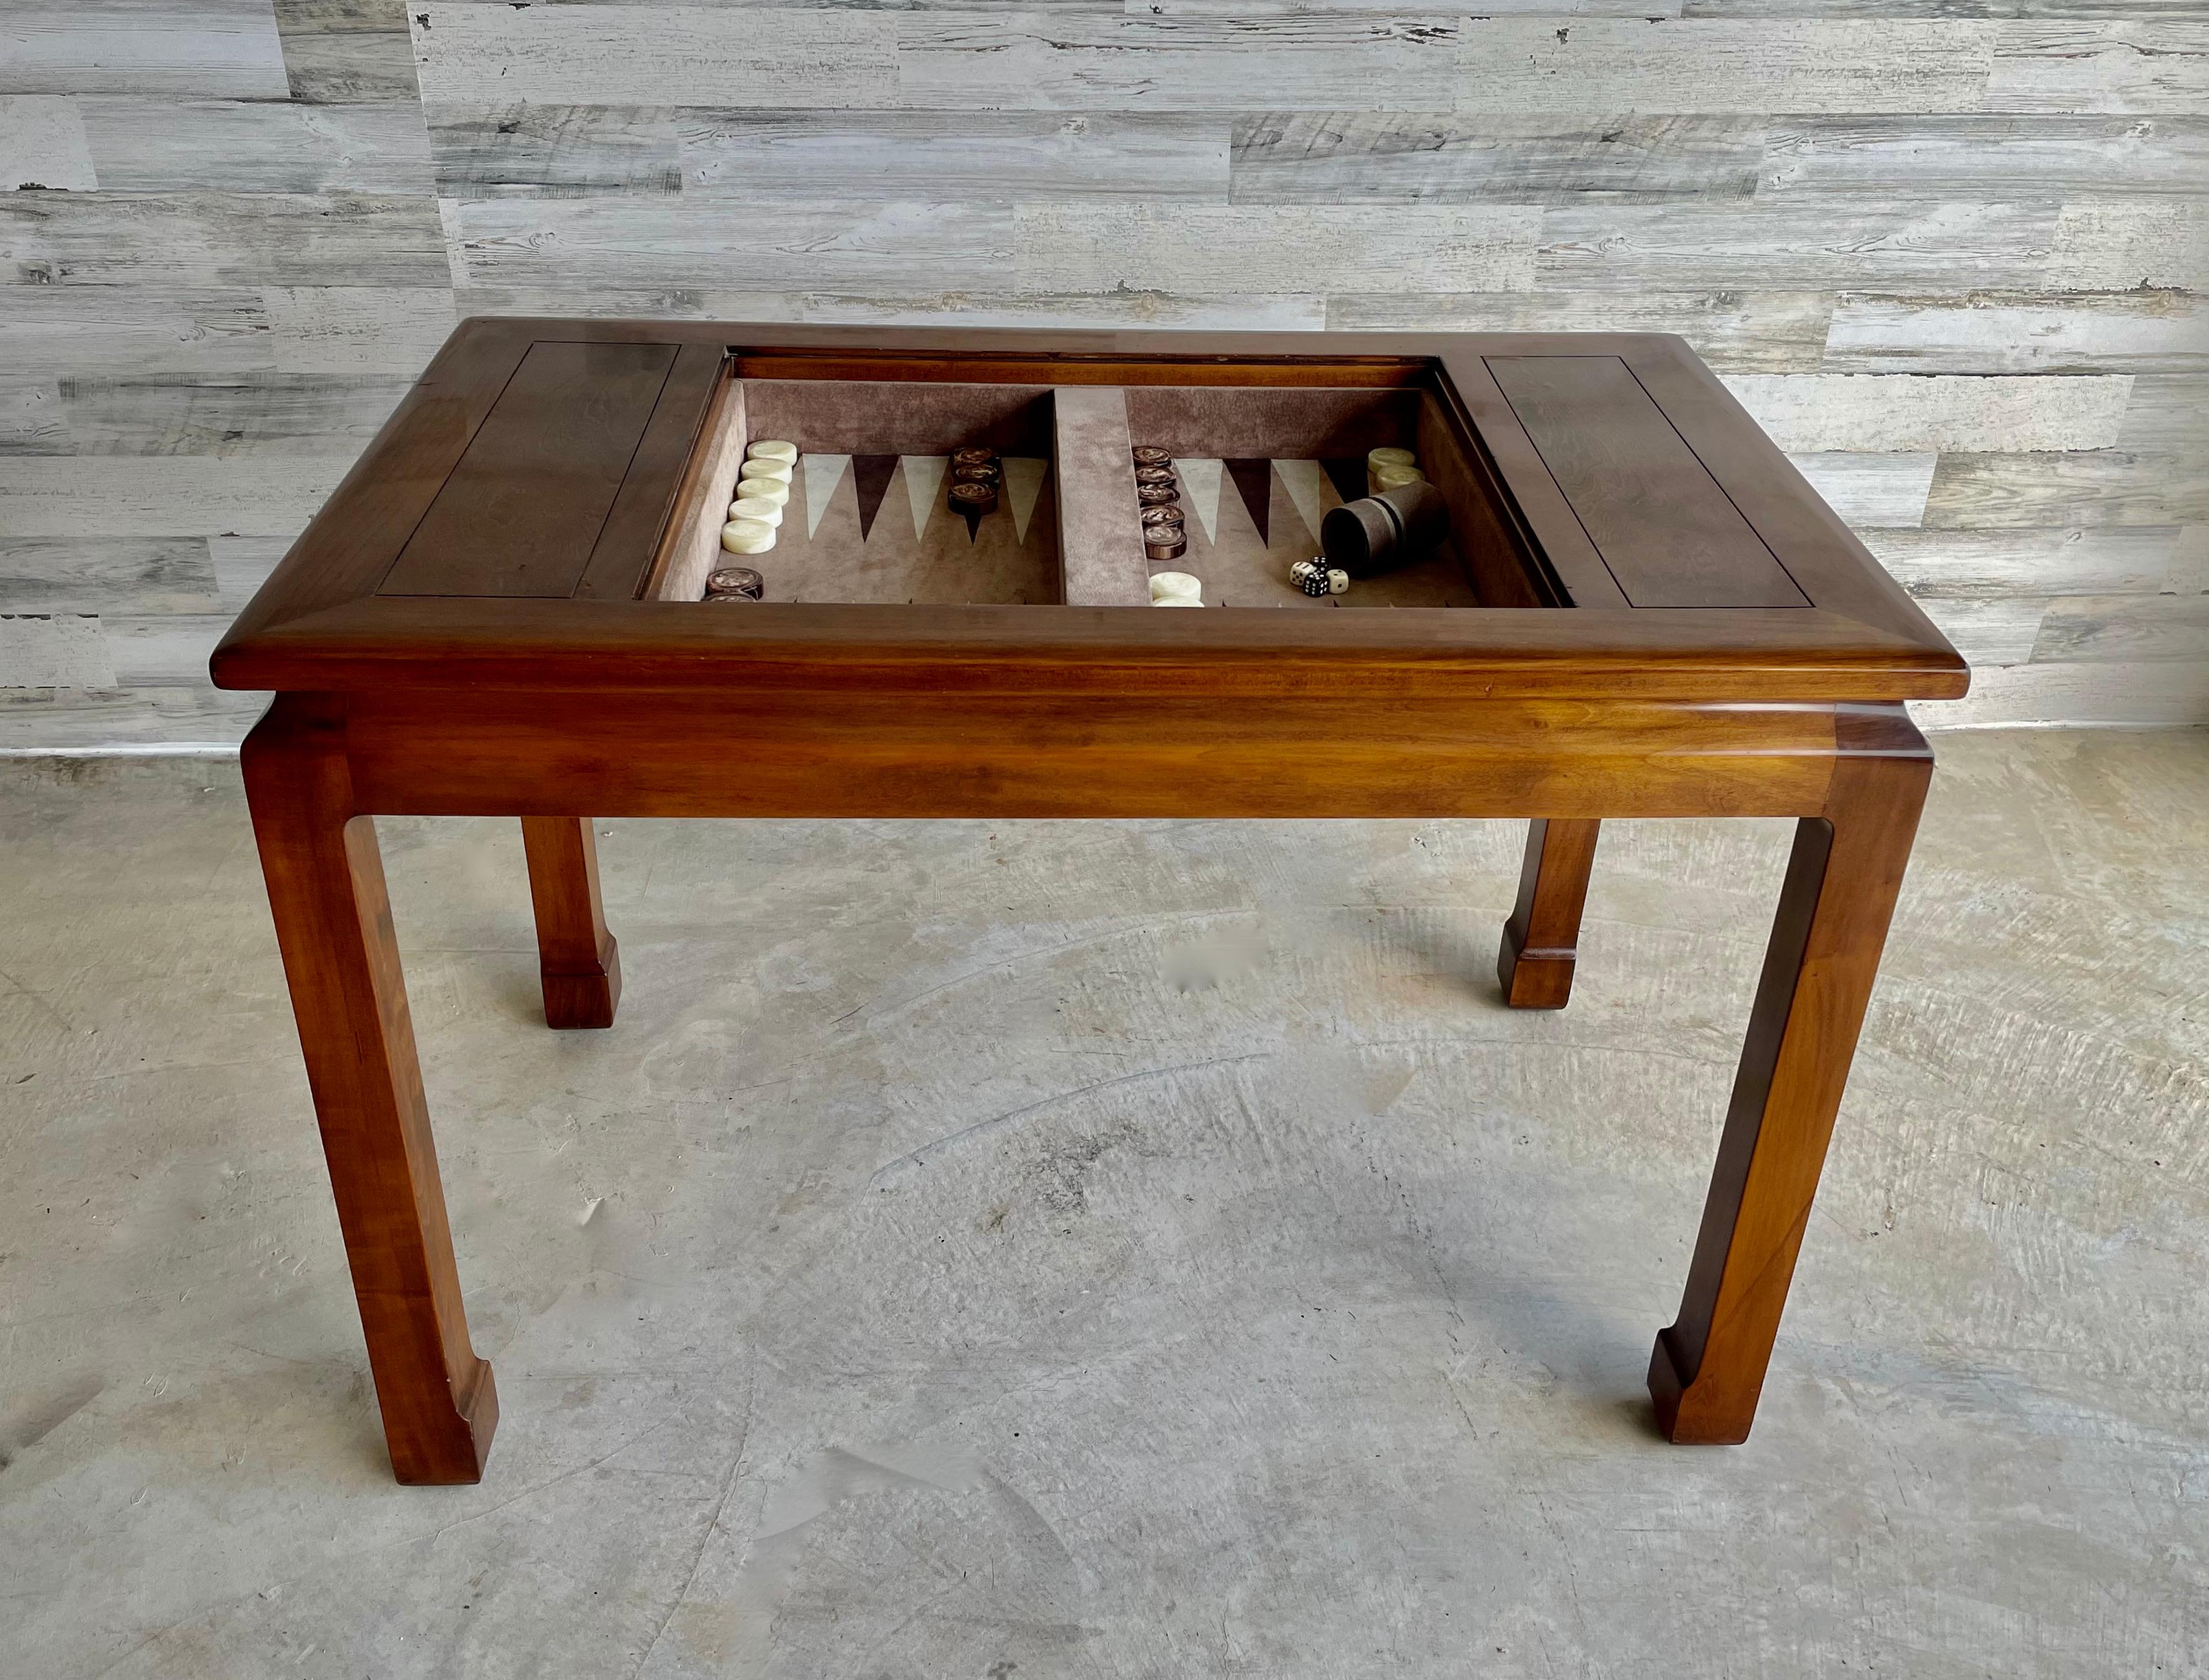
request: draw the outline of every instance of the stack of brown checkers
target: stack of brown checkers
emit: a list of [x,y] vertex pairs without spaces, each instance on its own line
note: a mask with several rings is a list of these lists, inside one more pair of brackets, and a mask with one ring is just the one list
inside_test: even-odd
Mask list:
[[1137,446],[1132,453],[1147,561],[1162,561],[1179,559],[1186,553],[1187,544],[1178,492],[1178,481],[1169,451],[1155,446]]
[[1002,475],[1001,461],[995,452],[984,447],[974,446],[959,449],[951,455],[951,479],[946,496],[952,511],[980,515],[996,509]]
[[764,580],[761,572],[750,567],[725,567],[712,572],[707,582],[706,601],[757,602],[764,598]]

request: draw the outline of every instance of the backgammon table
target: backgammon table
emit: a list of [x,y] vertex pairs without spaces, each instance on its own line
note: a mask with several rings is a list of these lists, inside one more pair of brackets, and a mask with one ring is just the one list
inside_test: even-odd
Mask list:
[[[1791,815],[1796,835],[1678,1318],[1657,1335],[1648,1378],[1660,1427],[1676,1443],[1738,1443],[1748,1435],[1932,767],[1903,702],[1965,693],[1965,664],[1681,339],[1652,334],[1072,333],[803,327],[686,321],[472,319],[461,323],[214,654],[217,685],[276,693],[243,748],[248,795],[395,1475],[409,1484],[478,1480],[498,1415],[491,1367],[472,1350],[372,819],[380,814],[511,815],[522,820],[548,1025],[611,1026],[621,972],[600,903],[591,817],[1521,818],[1532,819],[1517,903],[1503,929],[1498,977],[1514,1006],[1563,1007],[1602,819]],[[1448,540],[1408,567],[1313,597],[1288,577],[1375,447],[1409,448],[1448,511]],[[790,496],[757,603],[702,600],[749,442],[793,442]],[[1202,610],[1153,607],[1131,452],[1171,453]],[[978,519],[946,503],[946,461],[978,447],[1002,462],[1002,495]]]

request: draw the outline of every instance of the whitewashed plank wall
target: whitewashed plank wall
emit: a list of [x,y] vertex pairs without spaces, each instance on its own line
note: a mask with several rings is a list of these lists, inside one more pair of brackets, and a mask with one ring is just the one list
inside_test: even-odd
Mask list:
[[0,0],[0,747],[234,741],[259,704],[207,688],[204,652],[460,314],[530,311],[883,322],[1667,329],[1690,339],[1980,668],[1975,695],[1927,722],[2209,722],[2209,0],[1503,0],[1478,17],[1356,0],[1064,0],[1035,6],[457,3],[447,0]]

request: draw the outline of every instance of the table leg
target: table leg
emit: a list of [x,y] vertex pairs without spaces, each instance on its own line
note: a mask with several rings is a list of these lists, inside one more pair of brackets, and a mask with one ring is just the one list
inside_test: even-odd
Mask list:
[[496,1425],[498,1407],[491,1366],[471,1349],[373,820],[355,812],[340,715],[282,699],[249,735],[243,750],[244,780],[395,1476],[403,1484],[478,1482]]
[[1580,923],[1600,825],[1597,819],[1537,819],[1530,825],[1517,903],[1504,928],[1497,969],[1507,1002],[1514,1008],[1555,1010],[1564,1007],[1569,998]]
[[539,943],[541,982],[546,1023],[555,1029],[608,1028],[613,1023],[622,985],[617,944],[604,919],[594,839],[588,819],[521,818],[527,867]]
[[1676,1443],[1731,1444],[1748,1437],[1932,769],[1920,743],[1917,756],[1841,758],[1824,814],[1799,823],[1678,1319],[1658,1335],[1647,1379],[1661,1429]]

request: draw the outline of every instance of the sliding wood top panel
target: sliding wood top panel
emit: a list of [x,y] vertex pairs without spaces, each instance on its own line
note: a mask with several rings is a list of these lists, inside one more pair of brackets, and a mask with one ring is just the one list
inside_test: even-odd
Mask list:
[[1630,607],[1808,607],[1809,600],[1618,356],[1490,356],[1485,364]]
[[[1244,334],[792,327],[737,323],[473,319],[461,324],[226,637],[212,662],[218,687],[334,690],[388,686],[727,687],[906,669],[914,681],[1024,681],[1038,672],[1271,671],[1284,684],[1323,676],[1479,682],[1485,692],[1881,701],[1960,694],[1969,678],[1960,658],[1681,339],[1650,334]],[[1516,555],[1528,582],[1476,606],[1308,612],[1250,608],[1172,613],[1141,607],[798,605],[735,611],[639,599],[670,531],[718,409],[748,380],[818,382],[883,414],[896,383],[1038,388],[1186,387],[1142,399],[1145,411],[1235,414],[1234,387],[1251,390],[1253,417],[1368,392],[1375,408],[1452,454],[1442,488],[1476,515],[1489,554]]]
[[679,351],[676,345],[539,341],[530,345],[380,586],[381,595],[567,597],[580,579],[626,478]]

